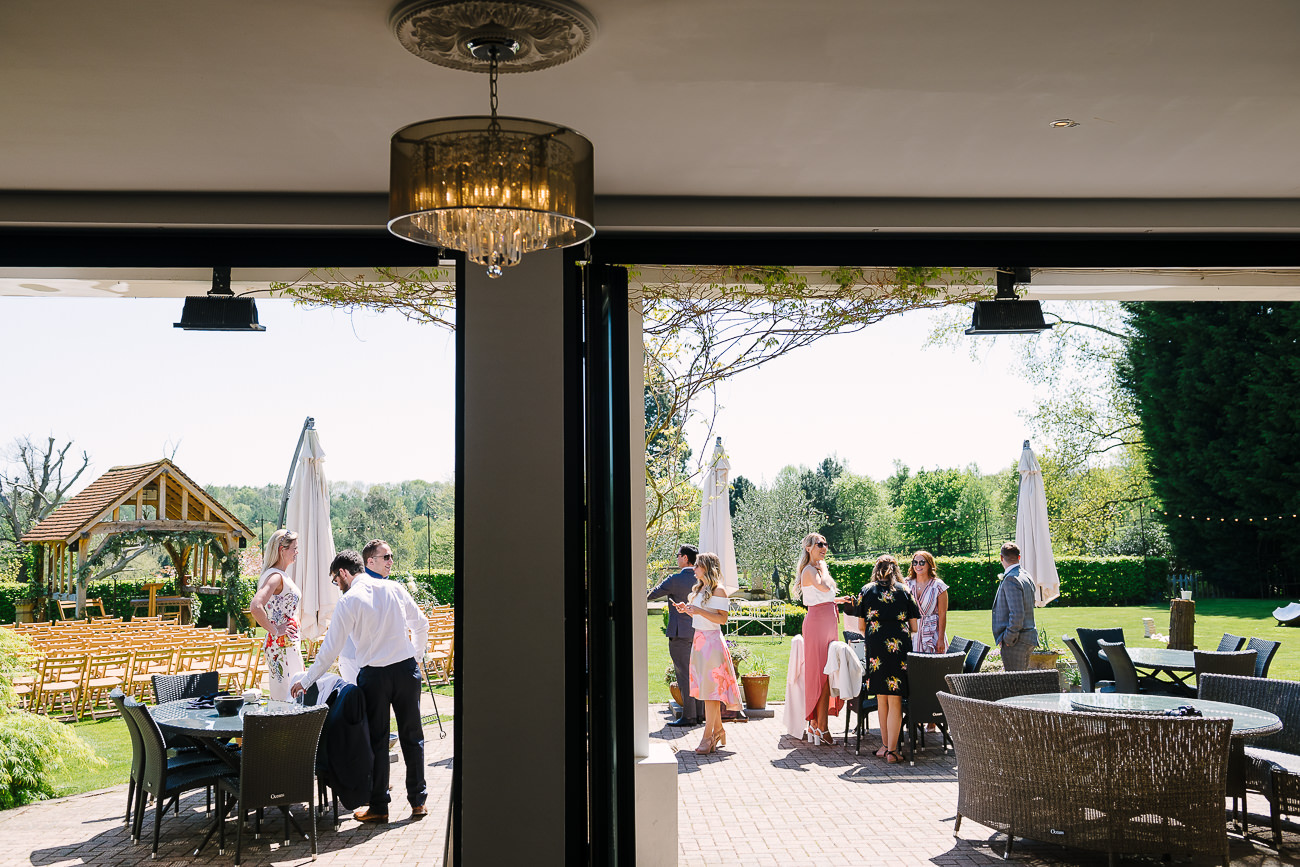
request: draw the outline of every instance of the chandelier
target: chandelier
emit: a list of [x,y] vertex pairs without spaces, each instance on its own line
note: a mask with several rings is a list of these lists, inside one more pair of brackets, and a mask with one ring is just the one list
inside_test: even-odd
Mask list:
[[391,21],[401,43],[419,57],[443,66],[489,73],[491,115],[441,118],[414,123],[395,132],[391,141],[389,230],[397,236],[426,245],[463,251],[495,278],[531,251],[579,244],[594,236],[593,150],[590,141],[571,129],[546,122],[498,115],[497,79],[501,71],[523,72],[555,65],[581,53],[594,35],[594,23],[583,9],[551,0],[522,2],[470,0],[417,0],[397,8]]

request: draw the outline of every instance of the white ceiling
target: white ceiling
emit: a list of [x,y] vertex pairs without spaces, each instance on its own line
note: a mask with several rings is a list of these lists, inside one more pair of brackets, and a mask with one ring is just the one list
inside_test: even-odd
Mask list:
[[[600,29],[591,50],[566,66],[501,80],[501,113],[541,118],[577,128],[595,144],[597,192],[601,195],[1072,198],[1300,198],[1300,4],[1290,0],[1103,0],[1080,4],[1015,0],[802,0],[587,0]],[[486,77],[434,67],[407,53],[390,33],[387,20],[395,0],[59,0],[4,0],[0,5],[0,190],[296,192],[381,193],[387,186],[389,136],[400,126],[428,117],[487,112]],[[1048,122],[1065,116],[1079,121],[1077,129],[1051,129]]]

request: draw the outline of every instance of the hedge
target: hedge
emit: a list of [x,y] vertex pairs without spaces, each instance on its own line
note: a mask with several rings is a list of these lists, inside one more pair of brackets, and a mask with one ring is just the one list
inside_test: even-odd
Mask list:
[[413,573],[416,583],[431,591],[441,605],[455,605],[454,590],[454,570],[448,569],[436,569],[426,572],[419,572]]
[[[1060,584],[1060,597],[1051,604],[1058,606],[1117,606],[1149,603],[1163,598],[1167,591],[1168,562],[1163,558],[1120,557],[1060,557],[1056,561]],[[949,588],[949,607],[954,610],[991,608],[1002,568],[999,560],[979,557],[937,557],[936,561],[937,573]],[[830,571],[843,593],[856,592],[870,579],[875,560],[829,561]]]

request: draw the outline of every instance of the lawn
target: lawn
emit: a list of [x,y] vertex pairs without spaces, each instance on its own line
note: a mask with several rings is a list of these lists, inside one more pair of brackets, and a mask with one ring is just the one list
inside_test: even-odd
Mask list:
[[[1282,679],[1300,680],[1300,640],[1290,640],[1292,635],[1300,637],[1300,632],[1278,627],[1270,614],[1280,603],[1273,600],[1239,599],[1197,600],[1196,640],[1199,647],[1213,650],[1224,632],[1282,642],[1270,669],[1269,676]],[[1154,631],[1168,635],[1169,629],[1168,605],[1120,607],[1062,607],[1050,605],[1035,611],[1039,632],[1046,631],[1056,646],[1069,656],[1060,639],[1065,634],[1073,635],[1078,627],[1123,627],[1127,643],[1140,647],[1164,647],[1162,643],[1143,638],[1142,617],[1154,619]],[[662,674],[670,663],[661,615],[655,613],[648,616],[648,666],[650,702],[667,702],[670,696]],[[763,636],[734,639],[767,658],[771,677],[768,700],[783,701],[790,638]],[[948,618],[948,636],[958,635],[991,643],[991,619],[989,610],[951,611]]]

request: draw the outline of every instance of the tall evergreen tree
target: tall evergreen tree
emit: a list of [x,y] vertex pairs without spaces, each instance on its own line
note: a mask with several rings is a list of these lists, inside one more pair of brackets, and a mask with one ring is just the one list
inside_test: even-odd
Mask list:
[[1244,593],[1266,592],[1300,550],[1300,503],[1300,305],[1288,303],[1134,303],[1126,306],[1133,332],[1121,370],[1121,381],[1135,398],[1147,447],[1152,483],[1168,514],[1162,515],[1176,559]]

